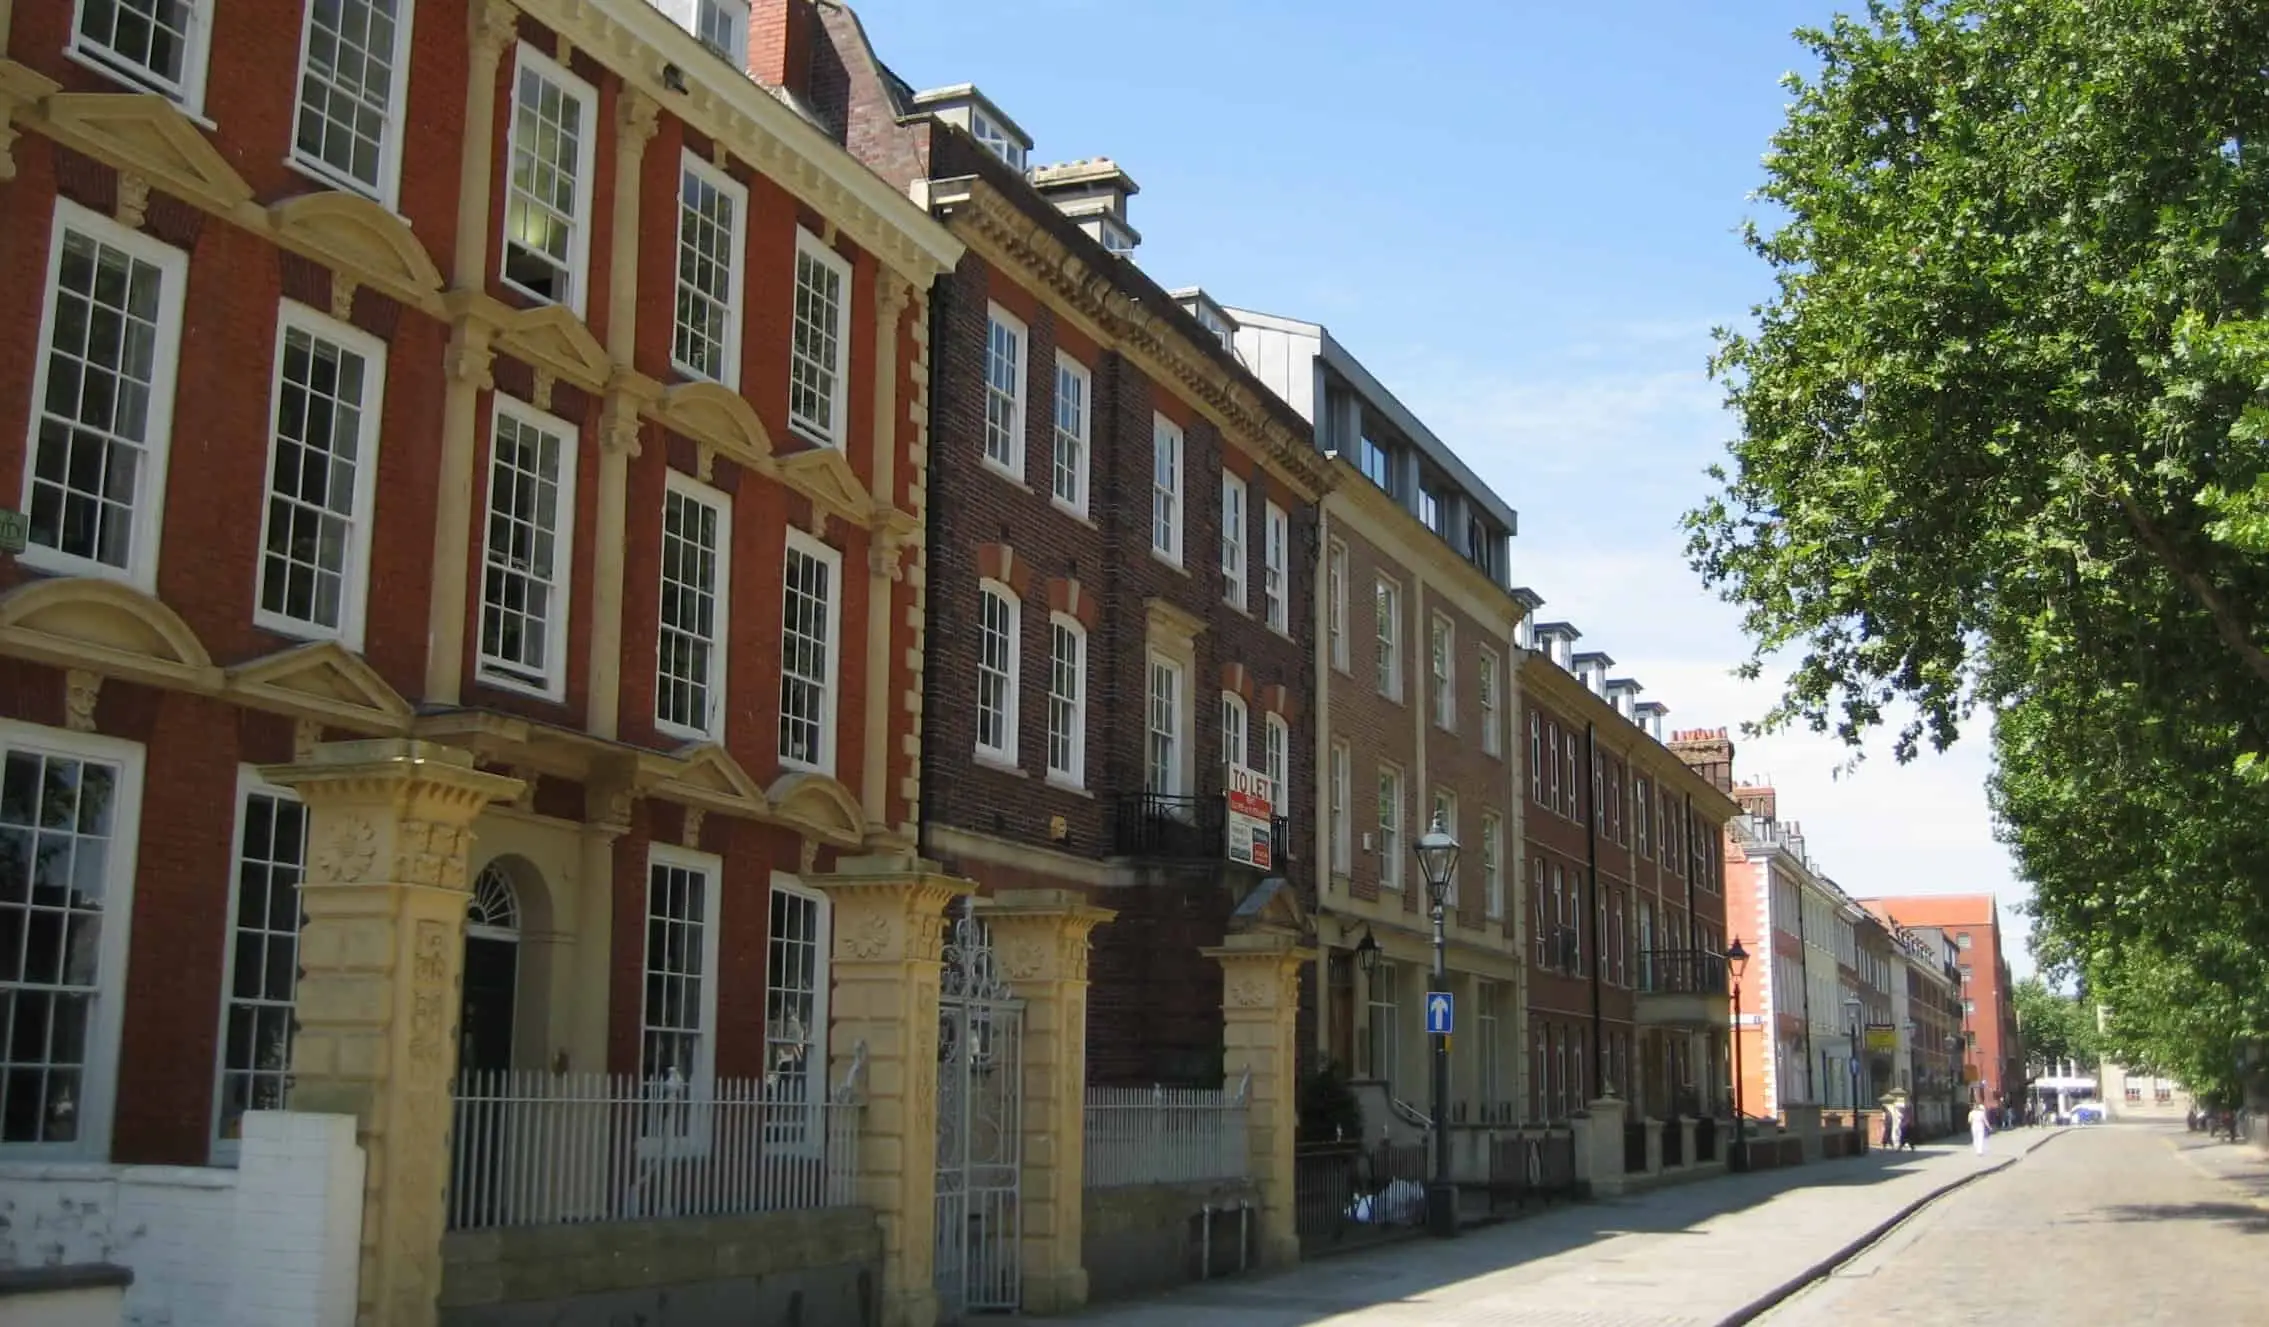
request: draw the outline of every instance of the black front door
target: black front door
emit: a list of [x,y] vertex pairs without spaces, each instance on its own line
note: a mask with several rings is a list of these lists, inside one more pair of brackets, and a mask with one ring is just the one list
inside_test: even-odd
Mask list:
[[511,1067],[518,946],[514,941],[468,935],[465,942],[459,1057],[460,1071],[500,1071]]

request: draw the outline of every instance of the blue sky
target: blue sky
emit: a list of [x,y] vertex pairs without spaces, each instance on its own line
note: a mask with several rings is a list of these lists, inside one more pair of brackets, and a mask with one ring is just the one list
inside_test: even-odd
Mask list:
[[[1522,513],[1515,575],[1669,708],[1673,727],[1734,725],[1762,713],[1771,691],[1727,676],[1744,651],[1734,610],[1714,602],[1685,564],[1677,518],[1708,491],[1704,475],[1732,429],[1703,370],[1712,325],[1744,322],[1769,280],[1737,237],[1787,96],[1778,79],[1807,60],[1790,32],[1829,19],[1832,0],[1613,0],[1582,6],[1521,0],[1418,0],[1394,5],[1328,0],[869,0],[854,4],[884,59],[917,88],[973,81],[1036,139],[1035,164],[1110,155],[1142,185],[1129,216],[1144,238],[1136,260],[1166,286],[1203,285],[1222,302],[1321,321]],[[1802,821],[1820,865],[1853,893],[1998,892],[2006,903],[2024,894],[1991,830],[1981,783],[1988,766],[1982,729],[1949,754],[1897,768],[1883,743],[1856,771],[1834,778],[1844,754],[1806,735],[1742,743],[1736,767],[1779,786],[1782,818]]]

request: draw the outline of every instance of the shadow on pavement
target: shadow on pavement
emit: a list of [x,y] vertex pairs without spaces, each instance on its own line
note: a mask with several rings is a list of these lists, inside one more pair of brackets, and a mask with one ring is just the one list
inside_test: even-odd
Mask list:
[[2182,1204],[2129,1204],[2102,1208],[2102,1220],[2125,1222],[2202,1221],[2232,1226],[2248,1234],[2269,1234],[2269,1211],[2238,1203],[2199,1202]]

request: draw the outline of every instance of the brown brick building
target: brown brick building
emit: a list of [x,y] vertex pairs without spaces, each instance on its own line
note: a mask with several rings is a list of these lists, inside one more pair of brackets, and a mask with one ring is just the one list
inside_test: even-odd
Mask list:
[[[849,9],[792,2],[759,7],[817,27],[811,109],[878,172],[928,203],[969,251],[933,295],[927,656],[923,715],[924,854],[987,890],[1073,888],[1119,915],[1095,934],[1087,1054],[1094,1083],[1218,1082],[1221,1059],[1221,972],[1199,949],[1221,942],[1239,905],[1267,908],[1295,925],[1314,884],[1306,857],[1316,776],[1308,696],[1318,499],[1333,477],[1307,444],[1304,422],[1253,379],[1218,333],[1126,258],[1137,238],[1125,210],[1135,182],[1108,160],[1027,169],[1032,140],[974,87],[915,92],[878,59]],[[1242,770],[1271,805],[1257,854],[1224,810],[1231,773]]]
[[1520,741],[1525,760],[1525,903],[1529,920],[1529,1110],[1538,1117],[1558,1118],[1607,1088],[1657,1118],[1727,1109],[1729,987],[1722,961],[1727,937],[1721,843],[1737,806],[1720,786],[1663,743],[1662,705],[1639,701],[1639,683],[1608,675],[1614,661],[1603,653],[1575,650],[1580,633],[1565,621],[1525,625],[1519,655]]
[[1874,897],[1863,901],[1876,915],[1909,927],[1939,929],[1950,935],[1955,943],[1961,1022],[1956,1035],[1961,1038],[1959,1069],[1972,1102],[2022,1108],[2026,1097],[2025,1059],[2012,995],[2013,981],[2003,949],[1996,897],[1988,895]]
[[[449,975],[420,1016],[460,1030],[447,1065],[771,1081],[816,1102],[825,1089],[830,904],[814,883],[845,854],[910,853],[916,817],[924,439],[926,289],[960,244],[741,72],[738,33],[716,50],[642,0],[475,0],[375,22],[367,5],[199,5],[185,44],[152,39],[108,5],[14,5],[0,70],[0,352],[0,466],[20,475],[30,547],[0,562],[1,837],[26,844],[37,784],[70,791],[78,883],[27,882],[24,852],[0,860],[0,919],[33,946],[8,991],[19,1028],[36,1014],[54,1035],[7,1052],[0,1156],[193,1165],[231,1159],[244,1111],[279,1106],[292,1079],[296,989],[344,959],[299,953],[300,904],[366,870],[472,891],[419,969]],[[458,830],[420,822],[430,852],[382,858],[367,820],[315,835],[297,786],[324,742],[406,738],[460,749],[519,790]],[[438,748],[386,746],[410,764],[449,765]]]

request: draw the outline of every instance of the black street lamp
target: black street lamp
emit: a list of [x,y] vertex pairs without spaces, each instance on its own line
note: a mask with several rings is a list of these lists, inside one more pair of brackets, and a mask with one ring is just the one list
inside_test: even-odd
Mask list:
[[1435,1000],[1448,1001],[1446,962],[1446,905],[1461,847],[1449,833],[1438,811],[1429,830],[1413,845],[1429,898],[1433,937],[1433,983],[1426,1000],[1431,1037],[1433,1053],[1431,1103],[1435,1150],[1432,1181],[1427,1186],[1427,1223],[1430,1234],[1444,1238],[1457,1235],[1457,1198],[1450,1174],[1450,1143],[1447,1131],[1449,1067],[1449,1034],[1446,1020],[1436,1020],[1431,1013]]
[[1732,1051],[1734,1102],[1736,1109],[1733,1146],[1728,1155],[1729,1170],[1743,1173],[1748,1167],[1746,1115],[1743,1094],[1741,1047],[1739,1034],[1742,1029],[1741,1006],[1741,980],[1745,970],[1748,955],[1736,935],[1724,955],[1731,979],[1732,1007],[1733,1012]]
[[1362,937],[1354,949],[1359,967],[1367,977],[1375,973],[1380,956],[1381,948],[1367,924]]
[[1846,997],[1844,1004],[1850,1031],[1850,1058],[1848,1062],[1850,1089],[1850,1129],[1856,1142],[1864,1138],[1864,1127],[1860,1112],[1861,1052],[1862,1015],[1864,1007],[1860,999],[1855,995]]

